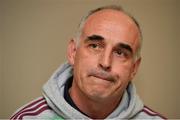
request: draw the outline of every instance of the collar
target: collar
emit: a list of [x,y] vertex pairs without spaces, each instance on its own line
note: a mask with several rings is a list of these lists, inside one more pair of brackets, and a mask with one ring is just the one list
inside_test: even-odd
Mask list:
[[72,106],[73,108],[77,110],[83,114],[87,116],[87,115],[80,110],[76,105],[72,99],[69,93],[69,89],[70,89],[72,85],[73,77],[70,77],[65,84],[64,93],[64,98],[68,104]]

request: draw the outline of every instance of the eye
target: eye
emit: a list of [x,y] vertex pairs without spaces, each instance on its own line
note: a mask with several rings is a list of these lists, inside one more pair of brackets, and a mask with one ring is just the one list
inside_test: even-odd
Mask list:
[[116,50],[115,53],[120,57],[127,57],[128,55],[129,54],[125,51],[120,49],[121,50]]
[[122,50],[118,50],[116,51],[117,55],[122,55],[123,54]]
[[99,48],[99,45],[94,43],[90,44],[89,43],[89,47],[95,49]]

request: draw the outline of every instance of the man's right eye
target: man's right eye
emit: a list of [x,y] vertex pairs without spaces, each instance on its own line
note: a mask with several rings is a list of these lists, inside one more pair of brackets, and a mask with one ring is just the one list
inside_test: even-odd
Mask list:
[[98,44],[96,44],[92,43],[94,44],[89,44],[89,47],[95,49],[97,49],[99,47]]

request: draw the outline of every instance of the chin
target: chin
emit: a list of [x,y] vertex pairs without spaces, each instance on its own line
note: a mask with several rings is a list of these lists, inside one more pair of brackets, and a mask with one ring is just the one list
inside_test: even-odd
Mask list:
[[86,93],[90,98],[98,100],[103,99],[109,98],[111,96],[109,92],[110,91],[106,91],[109,89],[105,88],[107,89],[94,89],[90,88],[92,89],[86,91]]

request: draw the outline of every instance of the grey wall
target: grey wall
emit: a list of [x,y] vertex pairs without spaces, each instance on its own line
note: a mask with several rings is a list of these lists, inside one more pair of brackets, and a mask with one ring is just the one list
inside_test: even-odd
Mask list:
[[[3,55],[2,46],[2,30],[3,32],[2,25],[2,19],[0,19],[0,108],[2,108],[2,98],[3,100],[2,95],[2,53]],[[2,17],[2,11],[0,8],[0,17]],[[0,109],[0,117],[2,114],[2,109]],[[1,0],[0,3],[1,5]]]
[[[136,80],[139,92],[148,105],[163,112],[171,118],[175,116],[179,118],[178,114],[178,109],[180,106],[177,94],[178,89],[179,85],[179,58],[178,54],[179,50],[178,44],[179,46],[180,44],[178,36],[179,29],[178,24],[179,23],[178,19],[179,15],[178,6],[179,6],[178,1],[174,0],[168,0],[162,1],[158,0],[155,2],[146,1],[146,5],[141,6],[140,9],[144,10],[144,16],[142,15],[141,17],[144,36],[143,57],[141,69],[140,74],[140,80]],[[166,109],[172,109],[169,111]]]
[[1,12],[0,17],[2,22],[0,22],[2,38],[0,40],[0,109],[0,114],[1,118],[7,118],[19,107],[31,100],[41,95],[41,90],[42,86],[48,79],[57,67],[66,60],[66,47],[68,40],[72,37],[81,18],[88,10],[103,5],[115,3],[116,4],[120,4],[128,11],[136,17],[140,23],[142,27],[144,37],[142,53],[142,62],[139,73],[134,81],[137,85],[137,89],[141,97],[147,105],[169,118],[180,118],[179,112],[180,110],[180,97],[178,92],[178,88],[180,83],[180,57],[178,52],[180,43],[179,30],[179,13],[180,4],[179,0],[105,0],[49,0],[0,0],[0,8]]
[[[0,108],[2,108],[2,48],[1,50],[2,46],[2,39],[0,37]],[[2,114],[2,109],[0,109],[0,117]],[[1,37],[1,33],[0,35]]]

